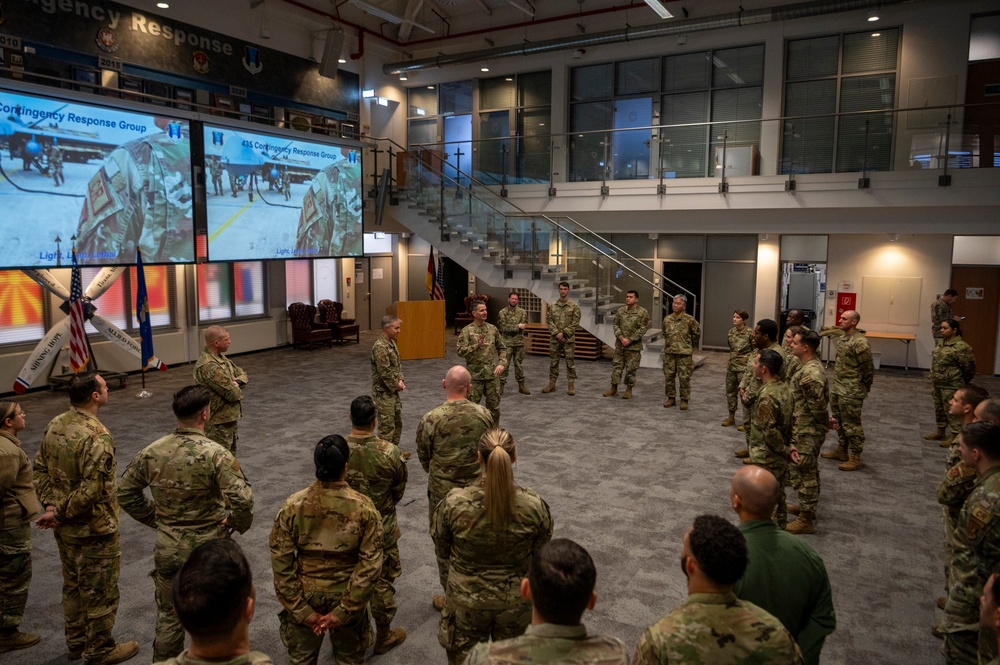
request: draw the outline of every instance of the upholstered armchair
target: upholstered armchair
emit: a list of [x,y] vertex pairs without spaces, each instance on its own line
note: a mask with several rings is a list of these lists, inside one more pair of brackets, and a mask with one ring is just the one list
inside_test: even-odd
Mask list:
[[489,300],[489,295],[483,294],[475,294],[464,298],[465,309],[462,313],[457,313],[454,320],[455,326],[455,334],[458,335],[462,327],[473,322],[473,317],[471,313],[471,304],[473,301],[480,300],[487,304]]
[[360,344],[360,326],[355,323],[355,319],[342,319],[343,303],[324,299],[319,301],[319,321],[328,327],[332,334],[334,340],[340,343],[347,341],[350,336],[354,336],[356,341]]
[[295,302],[288,306],[289,318],[292,324],[293,346],[297,348],[305,346],[311,350],[318,344],[323,342],[332,347],[333,332],[326,326],[315,322],[316,314],[316,308],[311,305],[300,302]]

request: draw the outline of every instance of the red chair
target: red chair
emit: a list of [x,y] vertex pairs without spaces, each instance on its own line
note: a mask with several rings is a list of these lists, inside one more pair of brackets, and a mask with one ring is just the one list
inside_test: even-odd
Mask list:
[[334,340],[340,343],[347,341],[350,336],[355,336],[355,341],[360,343],[360,326],[355,323],[355,319],[342,319],[343,304],[335,301],[325,299],[318,302],[320,323],[327,326],[331,332]]
[[300,302],[290,304],[288,310],[289,318],[292,324],[293,346],[299,348],[304,345],[311,350],[319,343],[326,342],[328,346],[332,346],[333,335],[331,330],[325,325],[316,322],[316,308],[311,305]]

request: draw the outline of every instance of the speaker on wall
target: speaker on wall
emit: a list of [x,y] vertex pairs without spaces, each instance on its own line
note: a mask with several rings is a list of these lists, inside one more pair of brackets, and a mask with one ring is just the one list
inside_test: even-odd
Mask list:
[[319,64],[319,74],[324,77],[331,78],[336,78],[345,37],[343,30],[339,28],[328,30],[322,58]]

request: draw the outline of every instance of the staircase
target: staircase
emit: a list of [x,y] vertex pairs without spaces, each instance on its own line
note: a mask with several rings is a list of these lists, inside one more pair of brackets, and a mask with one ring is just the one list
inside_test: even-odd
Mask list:
[[[581,327],[610,346],[614,346],[613,316],[624,303],[625,291],[635,289],[642,293],[659,293],[663,303],[674,297],[659,285],[660,278],[652,269],[571,218],[525,213],[485,185],[443,161],[439,153],[419,149],[408,161],[407,187],[401,190],[401,205],[386,208],[384,212],[486,283],[498,287],[527,289],[548,304],[558,299],[558,283],[564,280],[570,284],[570,295],[581,307]],[[660,367],[663,344],[658,323],[659,304],[641,303],[650,311],[653,326],[643,338],[642,367]],[[693,305],[695,295],[678,287],[676,293],[684,292]]]

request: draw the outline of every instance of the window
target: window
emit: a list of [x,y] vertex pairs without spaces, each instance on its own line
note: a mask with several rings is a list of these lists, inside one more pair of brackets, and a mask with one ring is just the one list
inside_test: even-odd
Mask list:
[[198,265],[198,287],[199,321],[204,322],[246,317],[263,316],[265,299],[263,262],[249,262],[215,263]]
[[312,300],[312,261],[308,260],[285,260],[286,307],[296,302],[315,304]]
[[[479,112],[478,137],[481,142],[474,160],[476,177],[486,183],[501,183],[505,175],[512,183],[547,182],[550,178],[550,159],[551,73],[547,71],[484,79],[479,82]],[[516,137],[511,139],[513,127]]]
[[317,259],[313,261],[313,273],[315,297],[317,301],[324,299],[329,299],[335,301],[341,301],[339,295],[340,259]]
[[43,337],[46,329],[44,317],[42,287],[22,272],[15,270],[2,270],[0,274],[0,344],[6,344],[35,341]]
[[[125,331],[138,333],[138,322],[135,315],[137,269],[133,266],[118,277],[105,292],[93,301],[97,314]],[[144,266],[144,274],[149,302],[150,320],[152,327],[172,326],[173,322],[172,314],[174,310],[175,294],[173,286],[173,267],[164,265]],[[85,290],[93,278],[100,272],[101,268],[91,267],[81,267],[81,274],[83,286]]]
[[[788,41],[786,48],[785,116],[790,118],[784,124],[782,147],[782,173],[818,173],[859,171],[863,168],[870,170],[887,170],[892,167],[893,113],[863,113],[894,108],[899,47],[899,28]],[[825,116],[829,117],[796,118],[796,116]],[[835,117],[835,113],[848,114]]]

